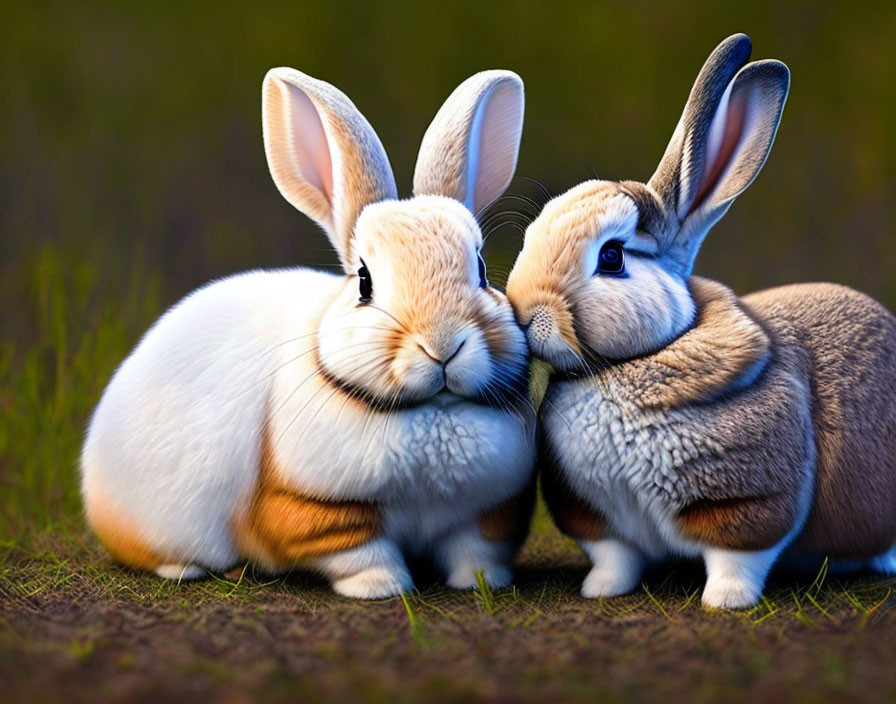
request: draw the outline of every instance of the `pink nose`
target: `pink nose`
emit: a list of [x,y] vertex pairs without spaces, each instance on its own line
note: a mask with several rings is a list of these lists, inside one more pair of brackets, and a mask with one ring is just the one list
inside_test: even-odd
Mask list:
[[440,353],[436,351],[430,346],[424,342],[418,341],[418,346],[429,358],[445,367],[460,351],[467,339],[466,336],[462,338],[455,338],[445,350]]

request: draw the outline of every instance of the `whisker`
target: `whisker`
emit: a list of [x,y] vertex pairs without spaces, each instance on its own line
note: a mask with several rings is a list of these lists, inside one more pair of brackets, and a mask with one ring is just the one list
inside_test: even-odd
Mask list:
[[[321,374],[320,370],[316,366],[311,375],[306,376],[286,397],[276,409],[268,415],[266,422],[268,425],[273,422],[274,418],[302,387],[306,383],[316,375]],[[367,341],[365,342],[357,343],[348,347],[343,349],[368,345],[379,344],[379,341]]]
[[378,311],[386,315],[394,321],[399,326],[401,330],[407,334],[412,334],[410,330],[400,321],[396,317],[386,310],[372,303],[365,304],[373,309]]

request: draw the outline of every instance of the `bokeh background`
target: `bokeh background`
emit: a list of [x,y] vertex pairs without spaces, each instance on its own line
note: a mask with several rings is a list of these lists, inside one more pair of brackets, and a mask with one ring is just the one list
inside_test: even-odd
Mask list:
[[501,282],[521,242],[520,228],[546,199],[536,179],[555,195],[589,176],[648,179],[664,149],[696,74],[709,51],[725,36],[743,30],[754,40],[754,58],[776,57],[789,64],[794,78],[778,139],[762,175],[709,236],[695,271],[727,282],[738,292],[799,280],[831,280],[859,287],[896,309],[896,40],[896,4],[887,1],[837,4],[814,2],[617,3],[505,2],[394,3],[346,2],[233,3],[220,1],[204,3],[6,3],[0,23],[0,340],[0,477],[8,488],[3,513],[33,515],[52,507],[76,515],[75,461],[83,424],[111,371],[155,316],[190,290],[209,279],[247,268],[311,264],[333,267],[337,261],[320,232],[281,198],[267,173],[261,138],[259,85],[268,67],[287,64],[333,83],[347,93],[373,124],[389,152],[401,194],[408,195],[419,140],[437,108],[458,83],[476,70],[503,66],[519,72],[526,84],[528,106],[517,179],[494,209],[486,255],[494,281]]

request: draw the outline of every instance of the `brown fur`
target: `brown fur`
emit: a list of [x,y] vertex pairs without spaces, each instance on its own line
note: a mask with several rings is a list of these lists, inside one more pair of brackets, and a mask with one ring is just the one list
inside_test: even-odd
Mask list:
[[829,284],[805,284],[772,289],[745,296],[743,302],[773,328],[791,327],[796,333],[788,342],[806,349],[810,364],[813,424],[817,457],[815,494],[812,511],[798,543],[806,550],[839,557],[866,558],[888,551],[896,540],[896,403],[893,395],[896,388],[896,318],[876,301],[850,288]]
[[270,569],[279,570],[298,564],[310,558],[359,546],[374,537],[381,530],[381,519],[378,508],[372,504],[356,501],[325,501],[306,496],[285,486],[280,479],[280,473],[267,430],[263,435],[258,482],[249,509],[245,514],[234,520],[233,527],[234,538],[243,556]]
[[697,401],[704,402],[730,389],[748,369],[760,367],[766,363],[769,351],[769,338],[759,323],[741,306],[732,292],[718,283],[698,277],[690,277],[689,286],[699,313],[695,325],[676,341],[655,354],[644,358],[640,364],[632,366],[630,373],[640,391],[640,403],[647,407],[670,408]]
[[[721,547],[761,549],[771,547],[786,536],[799,516],[801,490],[811,479],[812,440],[808,382],[809,368],[805,353],[790,343],[794,332],[784,327],[772,332],[755,322],[757,315],[720,284],[696,278],[689,282],[698,304],[696,326],[657,353],[619,363],[601,371],[595,381],[596,405],[607,392],[623,415],[650,416],[638,446],[625,449],[628,461],[651,462],[655,452],[650,446],[677,445],[678,457],[673,475],[667,475],[656,486],[670,505],[680,507],[679,524],[684,535]],[[590,525],[595,510],[573,494],[551,456],[558,450],[551,447],[551,437],[543,437],[542,482],[546,500],[562,530],[579,538],[589,538],[581,524]],[[559,402],[555,400],[541,408],[547,414]],[[584,383],[575,380],[554,383]]]
[[[662,425],[687,441],[692,456],[681,469],[684,483],[674,501],[680,504],[679,525],[685,535],[714,545],[736,549],[761,549],[773,546],[787,534],[798,516],[798,494],[807,481],[814,487],[810,514],[797,544],[805,551],[841,558],[864,559],[888,551],[896,541],[896,405],[891,394],[896,387],[896,319],[877,302],[853,290],[830,284],[808,284],[771,289],[738,299],[721,284],[693,277],[689,283],[698,305],[697,326],[658,353],[623,363],[603,372],[606,382],[616,384],[641,409],[661,408],[667,413]],[[768,360],[756,379],[743,386],[739,378],[767,356]]]
[[658,443],[674,436],[690,456],[678,470],[679,478],[668,500],[680,507],[677,518],[682,535],[719,547],[759,550],[772,547],[787,535],[798,518],[801,489],[811,480],[809,461],[813,453],[809,400],[809,366],[805,353],[792,343],[794,331],[786,326],[768,329],[757,321],[759,317],[722,284],[693,276],[688,283],[698,309],[695,326],[655,354],[625,362],[603,372],[604,380],[625,395],[635,413],[662,411],[656,422]]
[[154,570],[165,563],[165,559],[157,552],[149,547],[148,542],[143,539],[128,520],[108,502],[94,493],[85,496],[85,506],[88,523],[100,541],[116,562],[130,567],[149,570]]
[[494,542],[511,542],[516,545],[522,545],[528,533],[534,507],[536,492],[536,482],[534,474],[531,482],[519,493],[498,506],[481,513],[478,520],[480,531],[487,540]]
[[560,467],[551,450],[548,438],[542,437],[539,452],[539,475],[542,495],[556,525],[561,532],[577,540],[598,540],[604,535],[605,519],[585,501],[575,493],[564,478]]
[[678,526],[683,536],[712,546],[738,550],[759,550],[768,548],[778,543],[792,528],[792,514],[779,496],[750,498],[734,498],[717,500],[703,499],[697,500],[680,510],[677,516]]

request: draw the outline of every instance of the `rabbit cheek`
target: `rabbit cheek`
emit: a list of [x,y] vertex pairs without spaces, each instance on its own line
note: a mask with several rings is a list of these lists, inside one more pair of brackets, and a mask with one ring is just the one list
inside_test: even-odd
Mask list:
[[445,370],[446,385],[451,392],[461,396],[475,396],[487,382],[492,372],[489,357],[483,335],[479,330],[473,330],[466,338],[454,358],[447,363]]

